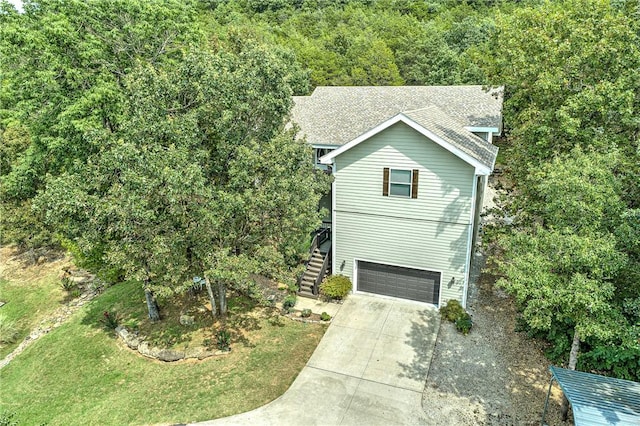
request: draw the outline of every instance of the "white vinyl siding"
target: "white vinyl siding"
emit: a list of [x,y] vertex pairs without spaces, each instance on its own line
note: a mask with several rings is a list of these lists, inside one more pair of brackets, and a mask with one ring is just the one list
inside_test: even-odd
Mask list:
[[[440,296],[442,301],[454,298],[463,301],[466,267],[471,221],[474,175],[474,168],[403,123],[397,123],[335,158],[335,245],[334,272],[347,275],[353,280],[353,263],[356,259],[438,271],[442,271],[441,291]],[[382,196],[383,167],[400,170],[419,170],[418,196],[415,200],[404,197]]]

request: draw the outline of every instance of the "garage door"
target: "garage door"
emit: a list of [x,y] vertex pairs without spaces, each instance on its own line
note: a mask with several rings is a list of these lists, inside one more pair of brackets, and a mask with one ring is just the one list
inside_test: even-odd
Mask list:
[[362,261],[358,261],[357,284],[357,289],[361,291],[390,296],[424,302],[438,304],[439,299],[440,281],[440,273],[416,269],[381,264]]

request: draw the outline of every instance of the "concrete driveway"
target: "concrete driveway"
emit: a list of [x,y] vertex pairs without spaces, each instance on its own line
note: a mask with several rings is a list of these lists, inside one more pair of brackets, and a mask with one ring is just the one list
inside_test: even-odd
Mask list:
[[349,296],[336,314],[325,335],[308,362],[291,386],[282,396],[266,405],[247,413],[197,424],[202,425],[243,425],[248,424],[271,425],[353,425],[426,424],[426,417],[420,405],[440,321],[437,309],[423,304],[359,294]]

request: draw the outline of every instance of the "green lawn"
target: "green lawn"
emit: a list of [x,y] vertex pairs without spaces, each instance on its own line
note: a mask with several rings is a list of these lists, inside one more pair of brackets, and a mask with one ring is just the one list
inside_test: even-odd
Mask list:
[[100,314],[127,300],[144,308],[141,288],[133,283],[123,283],[111,288],[77,313],[70,321],[37,341],[0,372],[0,405],[2,411],[15,413],[15,418],[20,424],[79,425],[179,423],[223,417],[253,409],[274,399],[285,391],[305,364],[324,333],[325,325],[307,324],[286,320],[283,326],[273,325],[261,318],[245,335],[245,341],[233,344],[231,354],[202,361],[184,361],[168,364],[146,359],[123,347],[99,322]]
[[0,256],[2,260],[2,268],[0,276],[0,300],[7,303],[0,308],[0,315],[4,316],[7,321],[13,322],[18,333],[14,343],[10,344],[0,344],[0,359],[3,358],[17,346],[41,320],[47,317],[62,305],[65,295],[60,285],[59,275],[62,267],[69,263],[65,259],[27,267],[22,263],[9,261],[16,253],[9,248],[3,246]]

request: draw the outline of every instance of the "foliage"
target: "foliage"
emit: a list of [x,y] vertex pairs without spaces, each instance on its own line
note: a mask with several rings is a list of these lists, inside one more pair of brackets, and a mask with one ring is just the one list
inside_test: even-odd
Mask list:
[[457,330],[466,335],[470,332],[472,325],[472,321],[471,316],[467,313],[458,300],[450,299],[440,309],[440,313],[442,318],[454,324]]
[[7,412],[3,411],[4,412],[0,412],[0,426],[18,426],[18,422],[15,418],[15,413],[11,412]]
[[100,321],[104,326],[106,328],[110,330],[114,330],[119,326],[121,318],[116,311],[111,311],[105,310],[102,315]]
[[4,314],[0,314],[0,344],[10,344],[15,342],[18,337],[19,333],[17,328],[15,322],[11,320]]
[[493,31],[484,47],[477,49],[475,58],[493,83],[505,85],[506,158],[508,177],[515,185],[503,214],[516,218],[512,226],[503,228],[496,241],[501,260],[498,270],[504,277],[498,282],[515,296],[530,333],[544,337],[553,344],[548,352],[555,363],[564,360],[570,351],[569,365],[604,371],[621,377],[638,370],[634,364],[640,355],[637,302],[640,296],[637,242],[640,238],[637,220],[640,175],[638,141],[638,101],[640,53],[636,20],[614,3],[603,1],[569,0],[560,2],[533,3],[498,14]]
[[231,347],[231,335],[229,331],[225,329],[221,329],[216,333],[216,337],[217,345],[218,349],[222,351],[230,351]]
[[320,316],[320,319],[323,321],[329,321],[331,319],[331,315],[330,315],[326,312],[322,312]]
[[289,312],[292,310],[296,303],[297,298],[294,294],[290,294],[285,297],[282,303],[284,313],[285,312]]
[[451,299],[446,302],[446,304],[440,307],[440,311],[441,317],[445,319],[450,322],[455,322],[459,318],[464,315],[465,311],[459,301],[454,299]]
[[61,286],[64,291],[70,292],[78,287],[77,283],[72,280],[67,276],[65,276],[61,278],[60,283]]
[[[532,192],[520,200],[528,206],[520,214],[515,231],[500,238],[500,246],[504,251],[498,267],[504,277],[497,283],[514,295],[527,325],[535,332],[549,333],[549,337],[555,339],[554,350],[560,352],[568,348],[567,339],[579,337],[578,343],[587,341],[596,347],[611,345],[639,352],[638,342],[632,327],[639,317],[624,311],[622,300],[630,301],[635,283],[629,283],[621,274],[630,260],[612,232],[618,227],[625,208],[620,196],[620,187],[612,170],[616,163],[615,154],[600,154],[574,149],[569,156],[559,157],[544,165],[525,182]],[[602,359],[592,355],[591,360]]]
[[498,16],[495,29],[479,60],[492,82],[506,85],[505,126],[510,132],[509,163],[518,178],[522,178],[541,163],[578,146],[605,154],[615,146],[623,153],[624,167],[619,169],[626,187],[624,199],[637,206],[640,197],[638,193],[638,152],[637,94],[640,87],[640,46],[635,17],[619,12],[610,1],[569,0],[519,8]]
[[455,320],[455,325],[457,330],[461,332],[463,335],[467,335],[470,331],[472,327],[472,320],[470,315],[466,312],[465,312]]
[[[123,315],[134,312],[142,320],[145,315],[142,290],[137,282],[126,282],[109,288],[82,308],[79,313],[35,342],[15,360],[0,370],[0,412],[7,410],[15,413],[20,424],[31,425],[46,424],[51,425],[92,424],[119,424],[180,423],[186,420],[199,421],[246,412],[275,399],[288,389],[316,347],[326,327],[321,324],[305,324],[288,320],[283,327],[271,327],[265,318],[257,317],[257,326],[245,333],[250,345],[238,345],[227,355],[210,362],[164,364],[153,362],[115,345],[111,334],[96,331],[103,326],[95,320],[102,312],[116,308]],[[176,383],[182,383],[181,390],[176,393]],[[203,392],[216,398],[201,398]],[[237,389],[242,389],[242,398],[238,398]],[[24,386],[38,382],[41,386]]]
[[306,318],[310,317],[312,313],[311,309],[306,308],[301,311],[301,317]]
[[222,52],[215,54],[194,51],[173,69],[166,71],[147,66],[136,68],[127,79],[128,98],[124,108],[127,113],[118,138],[105,139],[99,152],[75,173],[66,173],[50,181],[47,190],[38,197],[37,204],[44,211],[49,222],[76,244],[81,253],[98,257],[102,263],[123,271],[124,278],[138,280],[153,296],[164,296],[183,291],[195,276],[203,273],[222,287],[238,284],[239,290],[250,273],[271,273],[298,255],[290,249],[317,224],[316,206],[324,176],[312,173],[311,157],[307,147],[295,141],[292,132],[282,133],[284,118],[291,104],[291,89],[288,84],[293,66],[282,51],[268,51],[258,46],[244,47],[236,53]]
[[331,300],[335,299],[340,300],[345,298],[349,293],[352,289],[352,284],[349,278],[345,276],[341,275],[332,275],[327,277],[326,277],[320,285],[320,294],[324,297]]

